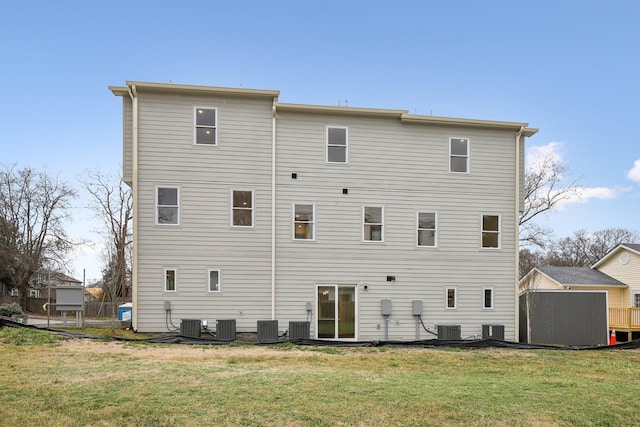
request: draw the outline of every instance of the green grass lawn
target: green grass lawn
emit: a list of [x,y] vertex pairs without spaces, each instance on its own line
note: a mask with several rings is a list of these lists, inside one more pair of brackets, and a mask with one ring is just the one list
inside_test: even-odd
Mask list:
[[353,348],[233,345],[218,346],[157,345],[72,339],[58,340],[56,336],[38,331],[0,329],[0,425],[105,426],[419,426],[427,425],[538,426],[564,425],[593,426],[619,426],[640,425],[640,352],[633,350],[588,351],[399,349],[395,348]]

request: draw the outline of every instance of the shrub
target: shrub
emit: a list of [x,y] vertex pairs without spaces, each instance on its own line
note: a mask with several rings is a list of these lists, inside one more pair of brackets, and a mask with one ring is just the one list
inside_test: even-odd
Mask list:
[[16,315],[24,315],[24,313],[21,307],[18,303],[12,303],[8,304],[4,304],[0,305],[0,316],[10,317]]

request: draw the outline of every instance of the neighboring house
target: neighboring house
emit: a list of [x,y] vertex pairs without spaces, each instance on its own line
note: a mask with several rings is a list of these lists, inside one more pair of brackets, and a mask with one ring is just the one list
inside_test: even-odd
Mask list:
[[[74,285],[82,285],[82,281],[73,278],[63,273],[59,272],[44,270],[39,270],[31,275],[29,283],[29,298],[47,298],[48,296],[49,284],[50,286],[52,299],[55,299],[55,288],[59,286]],[[18,289],[14,287],[9,288],[7,285],[6,295],[7,294],[12,297],[18,297],[19,293]]]
[[[518,213],[523,206],[524,139],[538,132],[523,123],[421,116],[395,110],[278,103],[279,91],[131,82],[109,89],[122,98],[124,128],[123,175],[134,196],[133,328],[142,332],[165,331],[170,323],[185,319],[235,319],[239,331],[256,331],[257,320],[278,319],[281,332],[292,321],[310,320],[312,338],[350,340],[383,338],[386,323],[390,339],[416,339],[419,317],[432,330],[441,325],[459,325],[462,337],[482,335],[483,325],[503,326],[505,339],[513,340],[517,330]],[[381,310],[383,299],[392,301],[387,324]]]
[[627,332],[630,339],[633,332],[640,332],[640,244],[623,243],[618,245],[605,256],[590,268],[570,267],[540,267],[532,269],[529,273],[520,280],[519,288],[521,293],[530,290],[562,289],[569,290],[602,290],[607,292],[608,303],[609,329],[615,329],[619,332]]

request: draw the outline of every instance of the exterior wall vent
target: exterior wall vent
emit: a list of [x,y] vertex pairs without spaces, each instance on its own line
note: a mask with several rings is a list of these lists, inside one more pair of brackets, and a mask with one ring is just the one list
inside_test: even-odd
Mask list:
[[258,320],[257,323],[257,337],[258,343],[265,343],[274,342],[278,341],[278,320]]
[[201,324],[201,319],[181,319],[180,330],[180,336],[184,337],[193,338],[200,338]]
[[290,339],[310,339],[310,321],[289,321],[289,335]]
[[482,325],[482,339],[489,339],[504,340],[504,333],[505,325]]
[[438,340],[461,340],[461,325],[438,325],[437,329],[438,335]]
[[236,319],[221,319],[216,321],[216,340],[225,341],[232,341],[236,340]]

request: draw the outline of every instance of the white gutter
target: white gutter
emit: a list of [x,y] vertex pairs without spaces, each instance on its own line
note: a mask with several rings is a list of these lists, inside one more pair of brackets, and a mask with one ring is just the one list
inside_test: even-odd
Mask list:
[[274,101],[272,108],[272,136],[271,183],[271,319],[275,321],[276,315],[275,311],[276,307],[275,302],[276,291],[275,284],[276,278],[275,274],[276,264],[276,255],[275,251],[276,247],[276,170],[276,106]]
[[515,322],[515,326],[514,335],[517,342],[519,339],[519,271],[519,226],[520,204],[520,187],[521,183],[520,176],[520,140],[525,130],[525,126],[522,126],[516,134],[515,140],[516,146],[515,148],[516,152],[516,165],[515,170],[516,174],[515,191],[515,254],[516,252],[515,261],[515,309],[514,307],[515,314],[514,318]]
[[137,301],[138,259],[138,241],[137,237],[138,219],[138,137],[138,98],[135,84],[128,87],[129,95],[132,101],[132,181],[133,213],[132,226],[133,230],[132,269],[132,325],[134,330],[138,329]]

